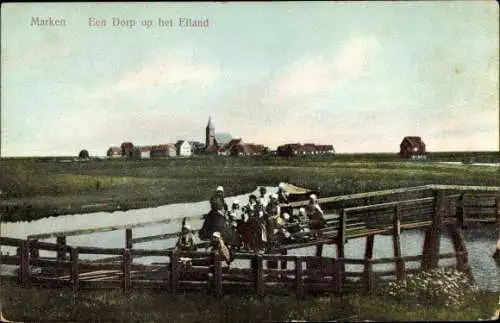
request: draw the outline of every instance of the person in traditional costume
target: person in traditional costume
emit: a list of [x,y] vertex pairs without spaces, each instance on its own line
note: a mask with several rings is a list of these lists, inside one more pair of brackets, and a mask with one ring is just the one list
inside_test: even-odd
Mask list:
[[315,194],[311,194],[309,200],[309,204],[306,206],[305,210],[308,217],[310,221],[310,228],[313,230],[318,230],[324,228],[326,224],[326,222],[324,218],[324,213],[319,204],[318,198]]
[[229,216],[228,218],[229,222],[238,221],[236,220],[241,220],[242,216],[242,211],[241,213],[240,205],[238,200],[234,200],[231,207],[231,211],[229,212]]
[[210,211],[204,217],[204,222],[198,234],[201,240],[210,240],[213,232],[217,231],[222,233],[226,239],[229,231],[229,223],[227,217],[228,210],[228,206],[224,200],[224,190],[222,186],[218,186],[215,191],[213,196],[210,199]]
[[261,204],[265,207],[267,204],[267,202],[265,196],[267,192],[267,189],[263,186],[262,185],[259,189],[260,196],[259,199]]
[[212,235],[212,251],[218,251],[227,264],[230,265],[231,261],[232,261],[230,251],[227,246],[226,246],[222,237],[221,236],[220,232],[214,232]]
[[285,183],[279,183],[278,188],[278,190],[276,194],[278,195],[278,200],[281,206],[281,212],[290,214],[294,211],[293,210],[290,204],[289,198],[289,194],[286,190]]
[[176,249],[184,251],[196,251],[196,247],[194,238],[194,234],[193,234],[190,226],[188,223],[184,223],[182,228],[181,235],[178,240],[176,244]]
[[277,238],[278,228],[281,222],[283,221],[281,217],[281,212],[277,194],[275,193],[270,195],[270,200],[268,204],[265,209],[264,217],[266,224],[266,229],[267,237],[268,241],[277,242],[276,236]]
[[251,217],[257,216],[258,218],[258,215],[256,211],[257,205],[257,197],[253,194],[249,195],[249,200],[248,204],[243,207],[243,211],[241,215],[241,219],[245,222]]
[[224,216],[227,211],[228,211],[228,207],[224,199],[224,190],[222,186],[218,186],[215,191],[214,195],[210,198],[210,201],[211,211],[219,213]]

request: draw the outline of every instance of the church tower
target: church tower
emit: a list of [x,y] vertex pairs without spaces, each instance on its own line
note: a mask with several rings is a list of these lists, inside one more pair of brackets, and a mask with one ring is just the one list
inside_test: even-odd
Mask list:
[[206,143],[205,141],[206,146],[205,150],[209,150],[213,148],[215,144],[215,129],[211,121],[211,117],[209,117],[207,126],[206,127]]

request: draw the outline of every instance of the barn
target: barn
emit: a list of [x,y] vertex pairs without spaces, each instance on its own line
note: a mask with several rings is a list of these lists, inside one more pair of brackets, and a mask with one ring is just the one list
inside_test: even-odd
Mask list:
[[400,150],[399,154],[401,158],[410,159],[426,159],[427,155],[426,147],[421,137],[417,136],[407,136],[403,138],[403,139],[400,145]]

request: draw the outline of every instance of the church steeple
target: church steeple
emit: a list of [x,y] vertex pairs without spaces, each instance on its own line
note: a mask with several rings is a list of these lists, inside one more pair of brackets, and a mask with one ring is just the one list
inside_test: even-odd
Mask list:
[[207,125],[207,129],[214,129],[213,125],[211,121],[211,117],[210,115],[208,121]]
[[206,128],[206,143],[205,141],[207,151],[215,147],[215,129],[211,121],[211,116],[209,116],[208,122]]

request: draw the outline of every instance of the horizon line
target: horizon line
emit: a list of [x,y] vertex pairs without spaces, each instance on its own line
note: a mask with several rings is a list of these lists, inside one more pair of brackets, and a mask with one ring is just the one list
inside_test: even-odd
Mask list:
[[[465,150],[447,151],[443,151],[437,150],[435,151],[427,151],[427,154],[438,153],[500,153],[500,150]],[[15,156],[0,156],[0,159],[19,158],[44,158],[65,157],[69,157],[74,158],[77,154],[73,155],[31,155],[25,156],[21,155]],[[385,152],[382,151],[378,152],[338,152],[327,154],[330,155],[353,155],[374,154],[393,154],[397,155],[400,152]],[[91,155],[91,157],[106,157],[106,155]],[[197,156],[198,154],[192,154]],[[218,156],[221,157],[226,157],[224,156]],[[200,156],[204,154],[199,154]]]

